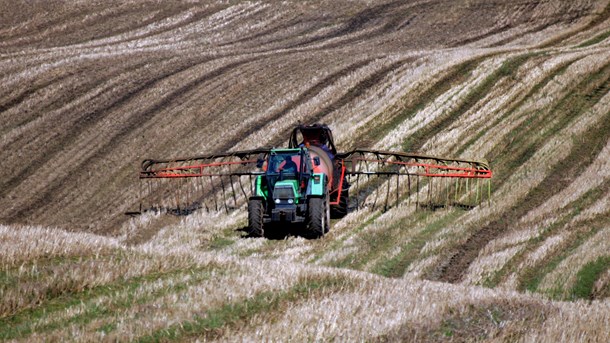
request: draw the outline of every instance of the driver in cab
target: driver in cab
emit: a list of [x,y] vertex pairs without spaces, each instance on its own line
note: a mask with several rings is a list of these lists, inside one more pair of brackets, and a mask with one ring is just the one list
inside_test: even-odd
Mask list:
[[297,167],[296,163],[292,160],[291,156],[286,156],[285,159],[283,166],[280,169],[286,173],[296,173],[297,171]]

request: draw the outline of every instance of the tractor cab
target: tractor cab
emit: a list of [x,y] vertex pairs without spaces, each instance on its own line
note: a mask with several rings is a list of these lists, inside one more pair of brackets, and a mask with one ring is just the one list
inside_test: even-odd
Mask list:
[[304,193],[306,193],[308,184],[313,172],[312,160],[307,148],[298,148],[296,149],[276,149],[271,151],[267,156],[266,160],[259,160],[259,165],[266,172],[257,181],[260,185],[260,194],[257,194],[268,200],[273,200],[272,203],[276,205],[288,204],[298,204],[302,202]]
[[301,165],[303,152],[299,151],[294,152],[290,151],[285,152],[283,151],[273,151],[269,156],[267,163],[267,174],[281,174],[285,177],[298,177],[301,170],[305,170],[304,166]]

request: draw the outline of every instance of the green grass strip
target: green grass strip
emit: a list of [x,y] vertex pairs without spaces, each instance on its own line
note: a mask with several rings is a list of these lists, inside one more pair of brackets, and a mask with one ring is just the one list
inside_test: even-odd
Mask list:
[[19,282],[19,278],[8,271],[0,271],[0,290],[5,289],[16,286]]
[[[495,166],[498,171],[494,177],[495,190],[510,178],[511,172],[516,170],[544,145],[549,138],[563,130],[581,115],[592,108],[602,97],[610,82],[610,63],[579,84],[576,91],[559,101],[554,110],[548,113],[553,114],[555,122],[552,126],[544,116],[536,117],[538,124],[528,125],[524,122],[524,126],[512,131],[517,135],[511,144],[499,144],[503,151]],[[588,167],[603,148],[610,137],[610,111],[599,121],[599,125],[590,128],[587,133],[580,136],[567,157],[556,164],[541,183],[533,189],[529,191],[523,200],[512,208],[506,211],[489,226],[506,227],[511,223],[520,218],[532,209],[537,207],[571,183],[575,175],[578,175]]]
[[[419,221],[426,219],[430,215],[430,211],[421,210],[394,225],[389,225],[387,229],[374,232],[365,232],[357,237],[362,248],[356,253],[352,253],[338,260],[327,264],[332,267],[347,268],[358,270],[362,270],[362,267],[376,257],[400,244],[395,238],[401,236],[400,231],[407,229],[413,226]],[[354,233],[361,232],[384,212],[377,212],[373,217],[366,221],[355,230]],[[402,202],[410,196],[410,193],[402,195],[398,200]],[[423,188],[429,181],[424,180],[420,186]],[[423,198],[420,202],[420,206],[424,207]],[[335,244],[334,246],[335,250],[339,244]]]
[[[351,253],[344,257],[327,265],[339,268],[348,268],[358,270],[366,263],[375,256],[396,244],[395,239],[396,235],[392,227],[372,233],[368,232],[361,233],[358,237],[358,242],[364,245],[357,253]],[[359,232],[372,223],[381,213],[368,220],[360,226],[356,231]]]
[[[533,238],[526,242],[527,247],[514,256],[509,263],[505,264],[501,269],[485,280],[482,285],[489,288],[494,288],[510,273],[518,272],[517,268],[520,264],[528,255],[528,254],[536,249],[559,230],[563,228],[576,216],[585,208],[589,207],[596,201],[600,199],[606,189],[610,189],[610,181],[604,184],[590,190],[574,201],[566,206],[557,220],[543,230],[541,234]],[[536,268],[527,268],[520,278],[520,284],[524,285],[527,284],[530,286],[523,286],[521,290],[526,289],[534,291],[541,279],[541,275],[536,275]],[[538,279],[527,281],[534,278]]]
[[535,55],[533,52],[508,59],[496,70],[485,78],[482,82],[471,90],[463,99],[458,107],[449,113],[433,120],[430,124],[414,133],[403,142],[402,147],[404,151],[419,151],[427,139],[439,133],[471,108],[480,100],[489,94],[494,85],[502,79],[506,77],[511,77],[515,75],[520,66],[524,64],[528,59]]
[[[535,208],[555,194],[569,185],[572,180],[574,175],[578,175],[584,171],[595,159],[601,151],[610,137],[610,111],[599,122],[599,124],[591,128],[586,134],[582,135],[582,140],[575,143],[570,154],[553,168],[549,174],[541,184],[530,191],[522,203],[526,206],[522,211],[512,211],[518,214],[515,219],[526,213],[526,209]],[[572,208],[571,214],[562,220],[566,222],[577,215],[581,209],[591,204],[597,198],[601,196],[600,190],[604,189],[608,186],[605,184],[587,192],[579,199],[570,205]],[[562,258],[558,261],[553,262],[549,265],[544,267],[540,271],[526,270],[524,277],[523,288],[533,291],[537,288],[538,284],[544,275],[552,270]],[[562,224],[561,222],[556,225]]]
[[235,243],[235,241],[226,237],[222,236],[217,236],[213,238],[210,243],[209,248],[215,250],[222,250],[222,249],[231,245]]
[[[163,296],[173,293],[178,293],[186,290],[192,285],[200,283],[210,278],[212,273],[205,268],[198,268],[196,269],[187,269],[176,275],[167,275],[155,281],[181,277],[184,275],[191,274],[191,278],[187,282],[173,283],[169,286],[163,287],[146,294],[137,295],[137,293],[145,284],[132,284],[125,290],[127,294],[115,297],[106,304],[96,305],[94,300],[90,300],[87,304],[88,307],[81,313],[61,321],[52,322],[46,325],[36,327],[32,332],[41,333],[58,329],[73,324],[77,324],[83,326],[95,320],[99,320],[105,317],[112,316],[120,311],[128,309],[133,306],[145,304]],[[116,323],[107,323],[97,329],[106,333],[111,331],[116,327]],[[119,294],[123,292],[118,291],[114,294]],[[23,324],[27,324],[31,326],[32,322]]]
[[373,269],[372,272],[387,277],[402,277],[410,264],[420,257],[420,251],[429,240],[437,233],[465,213],[465,210],[453,209],[448,213],[430,223],[420,232],[405,245],[401,249],[400,253],[388,259],[380,261]]
[[[354,229],[350,231],[350,235],[346,236],[342,239],[335,240],[331,246],[327,249],[321,252],[316,254],[313,258],[308,261],[308,263],[314,263],[323,257],[326,252],[331,251],[335,251],[340,248],[348,237],[352,237],[359,233],[363,230],[369,225],[373,223],[382,213],[380,212],[376,212],[369,218],[361,224]],[[334,266],[334,263],[330,263],[329,266]]]
[[240,301],[233,302],[208,310],[204,316],[197,316],[192,320],[181,322],[139,338],[138,342],[153,342],[180,341],[190,337],[204,338],[203,340],[221,337],[225,328],[234,326],[251,318],[258,314],[279,310],[288,303],[302,301],[317,295],[352,288],[351,280],[337,276],[330,276],[317,278],[304,278],[300,280],[293,286],[287,290],[274,292],[270,291],[261,292],[250,298]]
[[[81,292],[67,293],[46,302],[41,306],[24,310],[12,316],[0,318],[0,340],[13,339],[27,336],[35,332],[35,323],[39,321],[43,320],[56,313],[62,312],[72,307],[91,302],[95,299],[102,296],[112,297],[119,293],[126,292],[132,295],[145,283],[150,282],[154,282],[160,279],[167,279],[190,273],[203,273],[217,269],[217,267],[208,266],[200,268],[175,270],[161,273],[153,273],[142,276],[111,284],[94,287]],[[41,327],[42,331],[52,330],[58,327],[62,324],[77,323],[86,323],[94,319],[98,316],[105,315],[107,309],[102,306],[93,306],[83,313],[63,322],[54,323]],[[118,298],[113,305],[120,309],[127,306],[131,306],[129,301],[122,303]],[[149,297],[156,297],[157,295],[153,293]]]
[[550,290],[546,290],[541,292],[538,288],[540,283],[548,273],[553,272],[560,263],[575,252],[577,248],[598,232],[603,223],[608,219],[603,216],[583,224],[583,229],[579,230],[568,246],[563,248],[559,253],[546,260],[546,262],[540,266],[526,269],[522,272],[518,289],[521,291],[526,290],[533,292],[543,293],[556,300],[572,300],[574,299],[565,298],[563,290],[560,285]]
[[496,189],[511,175],[510,171],[515,170],[532,157],[543,145],[548,139],[568,126],[583,113],[589,110],[606,94],[610,75],[610,64],[606,64],[603,68],[592,74],[580,83],[568,94],[557,102],[550,111],[534,113],[516,128],[505,138],[503,143],[498,145],[486,159],[495,161],[496,169],[502,169],[510,172],[494,174]]
[[532,87],[532,89],[518,101],[511,105],[510,108],[505,111],[505,114],[495,119],[493,123],[473,136],[463,145],[457,150],[456,155],[460,155],[470,147],[472,146],[484,136],[493,128],[495,128],[502,122],[506,120],[525,104],[525,102],[537,93],[547,85],[556,77],[563,74],[576,60],[572,60],[559,66],[549,73],[543,80]]
[[572,299],[588,299],[592,297],[594,284],[600,277],[600,276],[610,268],[610,256],[601,256],[596,260],[588,263],[580,269],[577,275],[577,280],[571,291],[571,295]]
[[606,31],[606,32],[600,34],[588,40],[577,46],[579,48],[587,47],[593,45],[597,44],[605,40],[609,37],[610,37],[610,31]]
[[486,55],[481,57],[476,58],[457,65],[451,68],[448,73],[432,86],[421,93],[412,101],[389,120],[376,125],[372,124],[361,130],[357,135],[364,141],[368,141],[375,142],[380,140],[404,121],[410,119],[427,105],[446,92],[454,85],[463,83],[471,75],[473,70],[485,59],[490,56]]

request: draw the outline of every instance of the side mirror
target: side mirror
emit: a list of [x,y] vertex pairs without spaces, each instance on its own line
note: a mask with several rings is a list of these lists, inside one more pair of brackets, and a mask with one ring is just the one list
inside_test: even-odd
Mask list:
[[265,160],[264,158],[264,154],[260,154],[257,159],[257,160],[256,164],[257,168],[262,168],[264,164]]
[[321,164],[320,160],[321,159],[317,156],[313,158],[313,161],[315,166],[319,166]]

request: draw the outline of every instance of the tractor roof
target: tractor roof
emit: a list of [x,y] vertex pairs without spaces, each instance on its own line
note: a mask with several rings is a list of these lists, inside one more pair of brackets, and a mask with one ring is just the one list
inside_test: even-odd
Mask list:
[[276,148],[278,149],[273,149],[269,152],[272,154],[276,154],[291,153],[299,153],[301,150],[301,148]]

